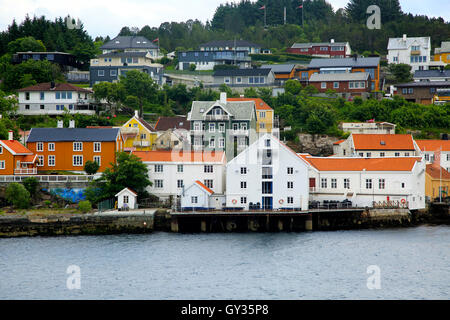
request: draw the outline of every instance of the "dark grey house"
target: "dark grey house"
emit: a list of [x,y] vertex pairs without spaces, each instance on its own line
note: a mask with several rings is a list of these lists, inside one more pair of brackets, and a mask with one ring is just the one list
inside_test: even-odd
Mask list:
[[152,58],[159,58],[160,54],[158,45],[144,37],[140,36],[118,36],[106,43],[99,48],[103,51],[103,54],[112,52],[116,51],[133,52],[148,52]]
[[275,79],[274,74],[271,69],[255,68],[249,69],[241,69],[219,70],[215,71],[213,76],[214,80],[214,85],[219,86],[217,85],[225,84],[232,87],[251,87],[266,86],[270,86],[275,84]]
[[178,53],[179,70],[189,70],[190,65],[193,64],[196,66],[196,70],[213,70],[215,65],[235,65],[241,68],[247,68],[251,66],[251,59],[248,54],[248,51],[244,50],[237,51],[229,50],[225,50],[223,51],[184,51]]
[[81,62],[77,61],[75,56],[71,54],[63,52],[33,52],[18,52],[13,55],[12,59],[13,63],[18,64],[26,61],[31,59],[36,61],[41,60],[47,60],[53,63],[58,64],[63,72],[67,72],[75,69],[79,69],[83,67],[83,65]]

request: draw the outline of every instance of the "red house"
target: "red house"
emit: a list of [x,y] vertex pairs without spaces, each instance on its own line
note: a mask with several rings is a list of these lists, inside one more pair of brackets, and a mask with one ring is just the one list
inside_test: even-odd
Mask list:
[[287,49],[287,52],[292,54],[307,55],[320,57],[331,58],[345,58],[351,56],[351,50],[350,46],[348,42],[334,42],[334,38],[328,43],[294,43],[291,48]]
[[312,74],[309,83],[313,86],[318,89],[319,92],[324,93],[329,90],[333,90],[337,93],[349,93],[352,95],[360,95],[365,92],[368,93],[371,91],[371,79],[369,73],[361,72],[355,73],[330,73],[322,74],[316,73]]

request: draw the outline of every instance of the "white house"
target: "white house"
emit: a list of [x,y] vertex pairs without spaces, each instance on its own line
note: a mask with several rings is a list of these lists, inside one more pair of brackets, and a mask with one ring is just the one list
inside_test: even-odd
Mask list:
[[331,157],[323,158],[303,156],[311,165],[309,173],[310,177],[310,200],[319,201],[329,200],[338,201],[351,200],[353,206],[362,207],[373,207],[375,203],[391,202],[402,204],[412,210],[425,208],[425,161],[420,157],[374,158],[337,158]]
[[219,195],[215,194],[211,189],[207,187],[201,182],[197,180],[183,191],[181,195],[181,206],[182,210],[209,209],[222,209],[225,205],[225,199],[224,195]]
[[307,210],[309,197],[308,186],[308,163],[288,147],[270,134],[265,134],[228,163],[226,169],[226,208],[237,208],[252,209],[255,204],[258,208],[270,209],[296,209]]
[[388,44],[388,53],[387,58],[389,64],[407,64],[411,65],[413,73],[418,70],[428,70],[428,67],[431,60],[431,37],[408,37],[405,33],[402,38],[390,38]]
[[49,83],[42,83],[24,88],[18,90],[19,94],[19,106],[18,113],[25,115],[40,115],[44,114],[51,115],[60,115],[64,114],[65,110],[73,114],[77,113],[91,115],[95,114],[96,110],[94,103],[93,95],[92,91],[78,87],[68,83],[57,83],[51,82]]
[[450,172],[450,140],[415,140],[425,158],[425,160],[428,164],[437,161],[440,163],[440,166]]
[[369,121],[365,122],[343,122],[339,124],[340,129],[346,132],[354,133],[358,134],[395,134],[395,129],[396,125],[388,122],[382,122]]
[[137,193],[129,188],[125,188],[114,196],[118,198],[117,203],[117,208],[121,210],[128,209],[136,209],[137,207]]
[[198,151],[198,152],[173,149],[175,150],[139,151],[135,151],[131,153],[138,156],[147,167],[152,186],[147,188],[148,192],[162,199],[167,199],[171,196],[176,199],[183,193],[184,188],[189,186],[198,180],[211,190],[216,194],[224,194],[225,186],[225,170],[226,160],[225,153],[218,151],[206,152]]

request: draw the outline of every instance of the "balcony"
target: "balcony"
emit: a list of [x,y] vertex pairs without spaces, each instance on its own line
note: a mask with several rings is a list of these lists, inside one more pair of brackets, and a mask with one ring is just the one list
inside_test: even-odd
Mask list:
[[231,132],[231,134],[236,135],[247,135],[249,134],[249,130],[247,129],[238,129],[236,130],[232,129]]
[[36,175],[37,173],[37,168],[18,168],[20,169],[15,169],[14,172],[15,175]]
[[130,134],[137,135],[139,132],[139,128],[135,127],[122,127],[121,129],[121,133],[124,134]]
[[133,142],[133,146],[136,147],[149,147],[150,145],[150,141],[142,140],[137,140]]
[[204,135],[206,131],[204,130],[190,130],[191,135],[199,135],[197,136],[201,135]]
[[205,115],[205,121],[229,121],[230,117],[229,115]]
[[415,55],[413,56],[420,55],[421,54],[420,50],[411,50],[411,55]]

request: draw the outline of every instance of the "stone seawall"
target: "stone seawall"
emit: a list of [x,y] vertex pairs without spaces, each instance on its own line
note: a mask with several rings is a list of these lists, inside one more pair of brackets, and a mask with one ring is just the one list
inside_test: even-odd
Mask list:
[[96,214],[89,214],[83,215],[82,214],[69,216],[65,215],[57,216],[35,217],[18,217],[14,216],[6,217],[0,217],[0,237],[41,236],[74,235],[90,235],[107,234],[130,233],[149,233],[153,231],[154,218],[152,214],[110,214],[106,215]]

